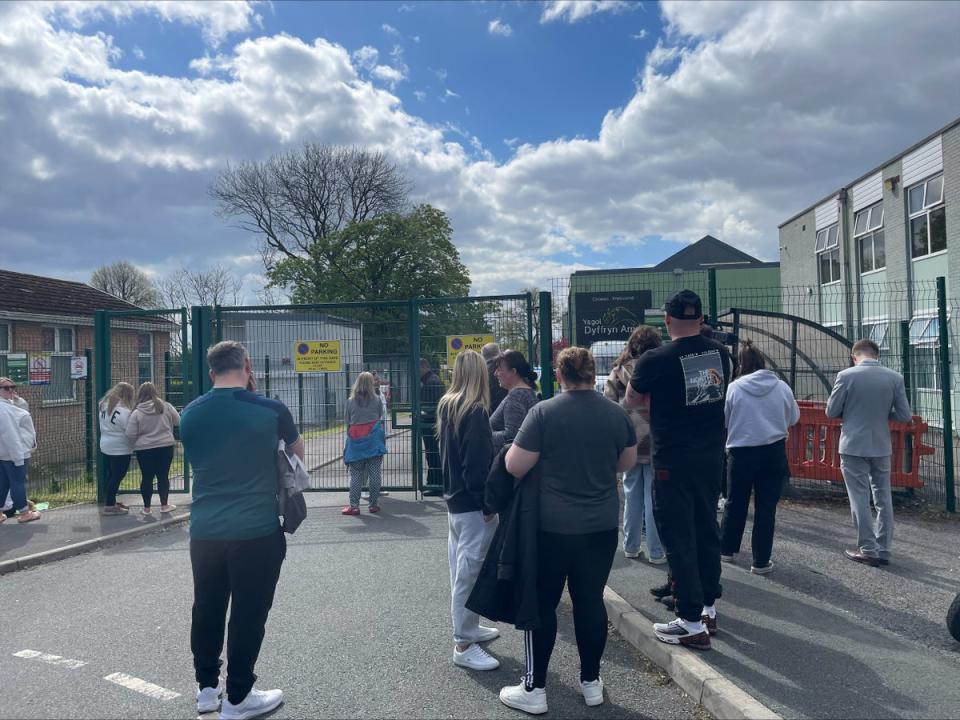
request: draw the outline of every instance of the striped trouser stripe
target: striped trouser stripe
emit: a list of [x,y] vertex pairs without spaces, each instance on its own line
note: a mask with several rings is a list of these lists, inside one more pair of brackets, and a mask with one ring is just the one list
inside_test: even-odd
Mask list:
[[534,664],[533,641],[533,632],[528,630],[524,632],[525,659],[526,667],[526,672],[524,678],[524,685],[527,690],[532,690],[534,686]]

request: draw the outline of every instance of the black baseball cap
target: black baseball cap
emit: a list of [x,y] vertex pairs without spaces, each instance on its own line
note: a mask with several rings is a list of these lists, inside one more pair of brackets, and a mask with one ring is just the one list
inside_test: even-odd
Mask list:
[[663,307],[664,311],[673,318],[685,320],[701,319],[703,314],[701,298],[693,291],[687,289],[683,289],[675,292],[669,297]]

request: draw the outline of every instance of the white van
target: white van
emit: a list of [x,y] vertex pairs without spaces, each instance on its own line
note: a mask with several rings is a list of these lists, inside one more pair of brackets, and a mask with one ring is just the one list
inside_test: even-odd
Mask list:
[[606,340],[594,342],[589,348],[595,359],[596,373],[595,388],[602,393],[607,379],[615,361],[619,356],[626,345],[625,341],[615,341]]

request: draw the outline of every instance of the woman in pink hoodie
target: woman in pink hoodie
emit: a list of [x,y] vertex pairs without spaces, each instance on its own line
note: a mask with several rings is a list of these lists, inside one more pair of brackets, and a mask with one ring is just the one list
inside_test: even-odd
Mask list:
[[175,408],[161,399],[155,386],[150,382],[145,382],[138,389],[136,407],[130,416],[124,432],[133,445],[141,472],[141,493],[144,505],[142,514],[150,517],[154,477],[157,482],[157,489],[161,503],[160,513],[168,513],[176,508],[167,501],[170,489],[169,472],[174,455],[175,444],[174,429],[180,426],[180,417]]

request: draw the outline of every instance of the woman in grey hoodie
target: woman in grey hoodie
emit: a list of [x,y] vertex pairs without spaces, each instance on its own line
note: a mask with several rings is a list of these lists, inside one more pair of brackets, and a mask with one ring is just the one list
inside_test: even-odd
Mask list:
[[755,513],[751,540],[753,558],[751,573],[766,574],[772,570],[771,556],[775,523],[775,516],[783,482],[789,471],[785,447],[789,427],[799,422],[800,412],[790,387],[773,372],[766,369],[763,354],[746,339],[741,345],[738,376],[727,390],[725,409],[727,429],[729,488],[721,529],[721,559],[731,563],[741,546],[751,492],[754,496]]
[[167,501],[170,489],[169,472],[173,460],[176,441],[173,430],[180,425],[180,416],[174,407],[161,399],[155,386],[150,382],[144,382],[138,390],[136,407],[130,416],[125,429],[126,436],[133,444],[141,474],[141,493],[144,505],[142,515],[150,517],[154,477],[157,482],[157,489],[161,504],[160,513],[168,513],[176,508]]

